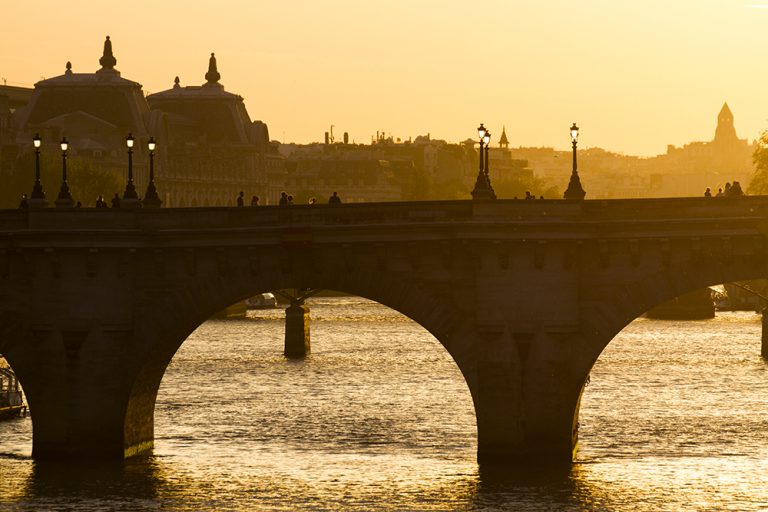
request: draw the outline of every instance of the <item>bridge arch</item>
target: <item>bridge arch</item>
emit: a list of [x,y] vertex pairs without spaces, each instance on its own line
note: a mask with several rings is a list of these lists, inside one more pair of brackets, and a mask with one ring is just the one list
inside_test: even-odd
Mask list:
[[[461,342],[462,335],[466,336],[470,327],[463,325],[460,313],[435,294],[434,290],[396,279],[381,273],[364,273],[352,276],[346,271],[321,275],[302,272],[273,272],[267,271],[248,276],[233,272],[223,277],[197,279],[174,295],[172,300],[162,299],[146,305],[142,323],[147,333],[152,333],[152,341],[146,344],[134,377],[126,404],[124,437],[126,456],[141,452],[151,446],[154,435],[154,409],[158,391],[164,374],[174,355],[193,331],[214,314],[229,305],[256,294],[278,289],[297,288],[315,288],[337,290],[375,301],[408,317],[432,334],[451,356],[464,377],[474,402],[474,392],[477,388],[474,372],[475,361],[471,346]],[[167,323],[168,318],[174,318],[173,325]],[[283,347],[275,347],[275,351],[281,351]]]
[[652,268],[645,272],[639,272],[630,280],[620,283],[608,290],[603,291],[609,298],[581,308],[580,315],[583,328],[569,340],[578,347],[571,354],[569,371],[573,377],[571,391],[573,407],[573,424],[578,425],[579,409],[583,391],[592,369],[600,356],[619,333],[650,309],[682,295],[707,287],[732,282],[768,278],[768,267],[756,257],[724,262],[719,258],[694,260],[686,258],[667,266]]

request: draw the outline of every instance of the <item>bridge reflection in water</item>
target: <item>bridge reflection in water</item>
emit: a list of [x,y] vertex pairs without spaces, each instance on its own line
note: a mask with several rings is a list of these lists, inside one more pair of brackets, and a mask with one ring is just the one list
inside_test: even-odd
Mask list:
[[155,397],[167,364],[190,333],[215,311],[257,293],[286,288],[335,289],[372,299],[409,316],[436,337],[460,368],[473,399],[477,423],[478,461],[522,464],[527,461],[570,463],[576,443],[579,402],[584,383],[597,357],[620,330],[650,307],[688,291],[718,283],[766,277],[765,230],[768,197],[600,201],[468,201],[278,207],[135,210],[37,210],[0,212],[0,280],[2,332],[0,347],[23,384],[34,419],[34,457],[122,458],[147,451],[153,446]]

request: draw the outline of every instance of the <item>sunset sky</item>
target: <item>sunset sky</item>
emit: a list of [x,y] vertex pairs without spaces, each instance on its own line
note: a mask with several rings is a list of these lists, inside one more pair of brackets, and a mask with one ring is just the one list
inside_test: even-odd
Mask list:
[[600,147],[629,154],[652,155],[665,152],[667,145],[712,139],[721,104],[726,100],[733,111],[738,137],[753,139],[768,127],[768,98],[766,56],[768,45],[768,4],[731,0],[647,0],[639,3],[610,0],[489,0],[478,2],[446,0],[336,1],[168,1],[96,2],[83,0],[26,2],[11,0],[2,4],[4,26],[0,38],[0,77],[10,85],[32,86],[37,80],[63,74],[67,60],[72,62],[74,72],[95,72],[105,36],[110,35],[121,76],[139,82],[149,94],[170,88],[177,74],[183,85],[202,85],[210,53],[215,51],[225,89],[243,96],[250,115],[269,124],[271,138],[288,142],[320,141],[332,124],[338,139],[345,130],[355,142],[369,142],[378,130],[402,139],[426,134],[453,142],[476,136],[475,127],[483,121],[497,138],[504,124],[512,146],[548,146],[569,149],[568,127],[575,121],[581,126],[580,147]]

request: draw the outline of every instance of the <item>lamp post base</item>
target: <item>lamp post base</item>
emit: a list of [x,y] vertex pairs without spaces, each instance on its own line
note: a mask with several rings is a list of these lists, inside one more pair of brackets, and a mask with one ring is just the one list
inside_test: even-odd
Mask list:
[[150,181],[142,203],[145,208],[158,208],[161,206],[162,202],[160,198],[157,193],[156,188],[153,181]]
[[125,197],[120,200],[120,208],[129,209],[134,209],[141,208],[142,205],[140,200],[137,198],[129,197],[127,198]]
[[39,209],[46,208],[50,205],[46,198],[37,198],[33,197],[28,200],[28,204],[30,209]]
[[74,206],[74,200],[70,197],[60,197],[55,200],[55,204],[57,208],[73,208]]
[[564,194],[564,199],[569,200],[583,200],[586,194],[581,184],[578,173],[575,171],[573,171],[570,179],[569,184]]
[[154,198],[146,197],[147,198],[143,199],[142,204],[144,208],[160,208],[162,202],[159,198],[155,197]]

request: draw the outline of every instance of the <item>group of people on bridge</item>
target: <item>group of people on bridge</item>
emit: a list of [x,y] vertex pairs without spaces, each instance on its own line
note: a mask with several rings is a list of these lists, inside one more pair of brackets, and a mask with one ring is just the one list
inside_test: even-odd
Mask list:
[[[739,181],[734,181],[732,185],[730,182],[726,182],[724,189],[719,187],[717,193],[714,197],[734,197],[741,196],[745,195],[745,194],[740,185]],[[713,197],[712,190],[708,187],[707,187],[704,194],[705,197]]]
[[[288,194],[284,190],[281,194],[278,204],[280,206],[290,206],[294,204],[294,200],[293,195]],[[335,190],[329,198],[328,203],[331,204],[340,204],[342,201]],[[244,207],[245,205],[244,191],[240,191],[236,203],[238,207]],[[255,207],[259,206],[259,196],[253,195],[250,202],[250,206]],[[308,204],[313,205],[317,203],[316,197],[309,198]]]

